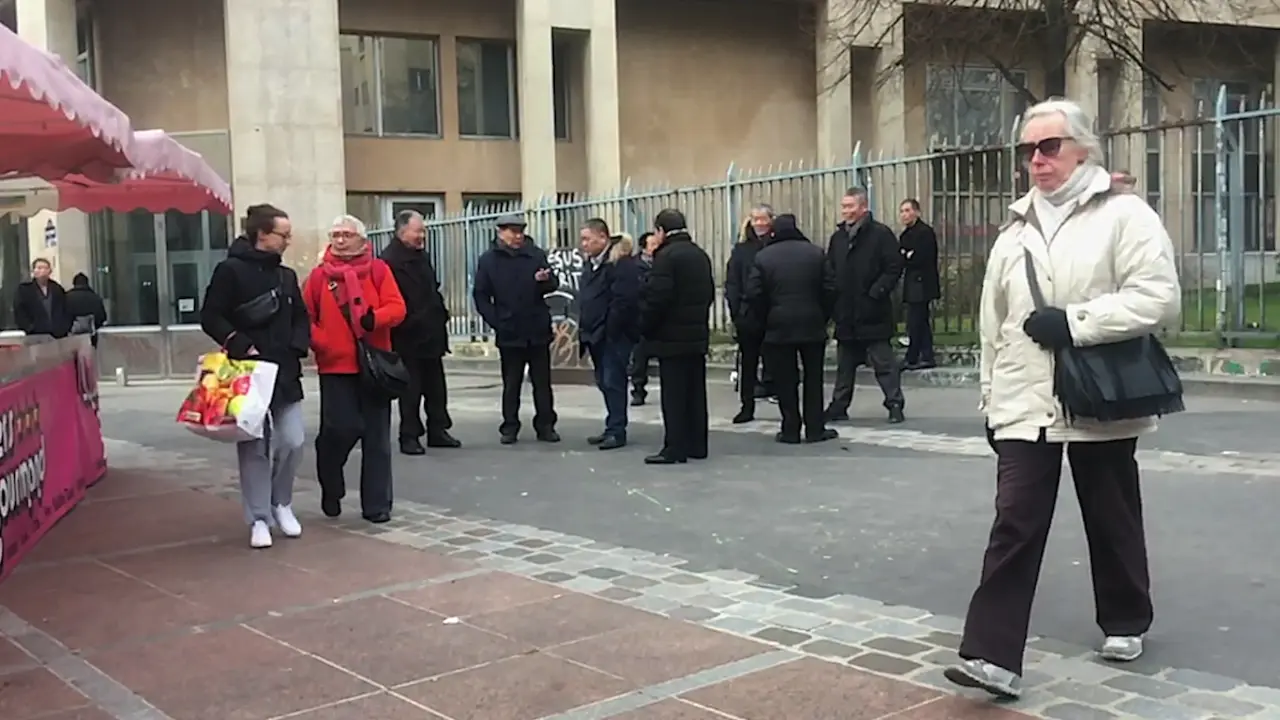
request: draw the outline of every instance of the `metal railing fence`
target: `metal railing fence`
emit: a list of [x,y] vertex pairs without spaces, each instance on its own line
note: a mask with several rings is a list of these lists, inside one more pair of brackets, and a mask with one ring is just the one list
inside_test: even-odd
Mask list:
[[[824,245],[839,216],[839,204],[845,189],[857,185],[868,188],[873,216],[898,230],[897,208],[906,198],[916,198],[939,240],[943,294],[934,314],[935,331],[957,343],[971,343],[985,261],[998,229],[1008,217],[1008,205],[1026,189],[1011,142],[1003,145],[943,147],[927,154],[898,158],[866,155],[859,149],[845,167],[807,167],[801,163],[749,171],[730,166],[721,180],[703,185],[668,189],[623,188],[611,196],[583,198],[564,197],[531,206],[516,203],[427,220],[429,243],[452,315],[451,334],[481,339],[489,332],[473,309],[470,284],[478,258],[494,242],[496,221],[501,214],[523,213],[533,240],[545,248],[576,246],[578,229],[588,218],[602,217],[616,230],[639,236],[663,207],[684,210],[693,236],[710,254],[722,287],[724,269],[748,209],[762,202],[794,215],[811,240]],[[1109,168],[1129,171],[1138,181],[1135,189],[1160,213],[1174,242],[1185,295],[1181,324],[1171,332],[1215,334],[1222,338],[1261,334],[1280,337],[1280,288],[1275,251],[1278,123],[1280,110],[1265,97],[1230,96],[1223,85],[1212,104],[1201,103],[1194,119],[1106,132],[1103,139]],[[714,330],[728,330],[725,305],[717,302],[712,313]],[[390,230],[372,233],[379,247],[389,240]]]

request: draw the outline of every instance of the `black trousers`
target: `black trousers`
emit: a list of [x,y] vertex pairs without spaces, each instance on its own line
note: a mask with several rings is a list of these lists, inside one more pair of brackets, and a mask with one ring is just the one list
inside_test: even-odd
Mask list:
[[709,421],[707,390],[706,355],[698,354],[659,358],[659,372],[663,429],[663,446],[661,454],[672,459],[705,459],[708,455]]
[[[452,427],[452,421],[447,408],[447,382],[442,358],[405,358],[403,360],[410,377],[409,387],[404,395],[398,399],[400,421],[399,434],[400,439],[417,439],[425,436],[439,436]],[[426,422],[424,427],[421,415],[425,410]]]
[[762,396],[767,397],[772,391],[773,380],[764,351],[763,342],[755,340],[739,340],[738,344],[739,352],[738,387],[742,409],[754,409],[756,399]]
[[637,342],[633,350],[628,374],[630,379],[632,396],[647,396],[647,386],[649,378],[649,369],[651,358],[645,351],[643,342]]
[[931,321],[931,302],[913,302],[907,304],[906,315],[907,334],[909,343],[905,357],[906,364],[911,365],[919,362],[934,363],[935,359]]
[[772,372],[782,421],[781,431],[787,438],[799,438],[803,429],[806,436],[813,438],[820,437],[825,429],[824,408],[824,367],[825,343],[807,343],[803,344],[768,344],[764,346],[765,362]]
[[362,512],[365,516],[392,511],[393,492],[390,433],[391,415],[390,400],[374,397],[364,390],[357,374],[321,374],[319,378],[320,392],[320,428],[315,440],[317,474],[323,497],[341,499],[346,494],[345,465],[357,442],[361,445],[360,489]]
[[845,415],[852,401],[856,380],[856,372],[860,365],[867,364],[871,366],[884,396],[884,407],[903,409],[905,402],[901,386],[901,369],[888,339],[875,341],[839,342],[837,346],[837,377],[829,409],[830,414]]
[[[981,659],[1021,675],[1033,600],[1058,495],[1063,445],[1042,442],[996,441],[997,463],[996,516],[983,562],[981,580],[969,607],[959,654],[964,659]],[[1069,444],[1066,450],[1083,519],[1091,563],[1097,623],[1107,636],[1135,636],[1147,633],[1153,618],[1135,438],[1108,442]]]
[[533,425],[536,432],[546,432],[554,429],[558,418],[554,409],[554,397],[552,388],[550,346],[546,344],[531,346],[512,346],[499,348],[502,383],[502,411],[503,419],[499,429],[502,434],[518,433],[521,427],[519,414],[525,373],[527,369],[532,389],[535,411]]

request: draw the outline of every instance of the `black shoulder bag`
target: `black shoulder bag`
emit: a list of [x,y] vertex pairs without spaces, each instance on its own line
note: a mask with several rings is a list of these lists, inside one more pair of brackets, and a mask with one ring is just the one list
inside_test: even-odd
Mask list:
[[[383,399],[396,399],[407,392],[410,381],[409,374],[400,356],[393,351],[383,350],[370,344],[360,337],[356,337],[355,341],[360,380],[368,392]],[[342,302],[338,295],[336,283],[330,281],[329,288],[339,305],[342,314],[354,334],[355,328],[348,304]]]
[[270,323],[281,309],[284,283],[284,269],[278,269],[277,274],[279,282],[277,287],[267,291],[235,307],[232,311],[232,322],[240,329],[252,329],[261,327]]
[[[1054,390],[1070,420],[1076,417],[1108,421],[1135,419],[1176,413],[1184,410],[1183,387],[1175,367],[1162,345],[1154,335],[1148,335],[1118,342],[1091,346],[1062,348],[1056,352]],[[1035,307],[1042,310],[1046,305],[1031,255],[1024,249],[1024,267]]]

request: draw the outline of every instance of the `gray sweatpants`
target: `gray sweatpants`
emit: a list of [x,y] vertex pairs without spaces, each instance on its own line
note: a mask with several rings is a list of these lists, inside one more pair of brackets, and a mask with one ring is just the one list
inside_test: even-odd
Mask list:
[[260,520],[274,525],[272,506],[291,505],[296,473],[303,455],[305,429],[302,402],[298,402],[272,409],[263,439],[237,443],[237,449],[242,499],[248,525]]

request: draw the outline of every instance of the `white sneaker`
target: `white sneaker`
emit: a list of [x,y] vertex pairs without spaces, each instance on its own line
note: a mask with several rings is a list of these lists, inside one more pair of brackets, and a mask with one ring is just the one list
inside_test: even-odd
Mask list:
[[950,681],[962,687],[981,689],[992,695],[1007,699],[1018,699],[1021,695],[1021,677],[1015,673],[982,660],[973,659],[963,661],[944,670],[944,676]]
[[1099,654],[1102,659],[1114,662],[1128,662],[1138,659],[1144,652],[1143,636],[1110,636],[1105,639]]
[[251,530],[250,546],[255,549],[262,549],[271,547],[273,542],[269,527],[265,521],[258,520],[253,523]]
[[293,538],[301,537],[302,531],[302,526],[291,508],[291,505],[280,505],[273,508],[273,513],[277,524],[281,531],[286,537]]

